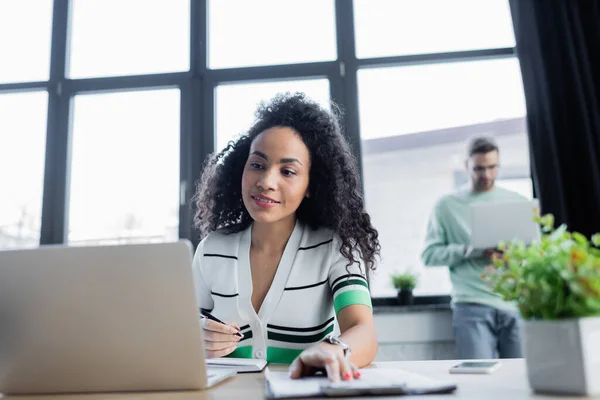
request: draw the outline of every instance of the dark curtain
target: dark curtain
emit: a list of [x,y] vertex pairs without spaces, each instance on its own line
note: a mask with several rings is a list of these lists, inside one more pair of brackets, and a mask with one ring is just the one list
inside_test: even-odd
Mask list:
[[521,68],[527,107],[527,120],[535,191],[540,200],[542,212],[555,214],[557,224],[565,222],[570,230],[581,232],[587,236],[600,231],[600,0],[510,0],[518,54]]

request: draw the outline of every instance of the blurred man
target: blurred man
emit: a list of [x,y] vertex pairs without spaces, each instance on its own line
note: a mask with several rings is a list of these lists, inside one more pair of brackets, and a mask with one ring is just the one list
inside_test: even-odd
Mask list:
[[502,202],[526,199],[517,193],[497,187],[495,183],[499,166],[499,150],[494,140],[486,137],[478,137],[469,142],[465,164],[469,175],[469,184],[450,194],[444,196],[437,202],[428,223],[425,242],[421,257],[425,266],[448,266],[453,287],[452,299],[453,317],[453,329],[456,342],[457,355],[458,359],[505,358],[522,358],[519,321],[515,306],[502,300],[500,296],[493,293],[481,278],[482,273],[491,262],[495,249],[474,249],[469,246],[470,239],[469,208],[471,204],[478,202]]

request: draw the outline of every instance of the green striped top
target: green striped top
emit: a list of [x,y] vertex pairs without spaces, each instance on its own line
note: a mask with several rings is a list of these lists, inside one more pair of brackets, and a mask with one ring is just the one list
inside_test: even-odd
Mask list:
[[198,246],[193,262],[195,283],[198,305],[201,311],[207,311],[225,322],[234,321],[242,330],[244,337],[230,357],[259,358],[275,363],[291,363],[306,348],[323,340],[329,333],[340,334],[336,318],[340,310],[347,306],[356,304],[371,307],[371,300],[363,264],[350,265],[340,252],[340,242],[330,229],[313,230],[298,221],[288,241],[271,286],[257,314],[251,303],[252,284],[249,257],[251,238],[251,227],[240,233],[227,235],[217,232],[211,233]]

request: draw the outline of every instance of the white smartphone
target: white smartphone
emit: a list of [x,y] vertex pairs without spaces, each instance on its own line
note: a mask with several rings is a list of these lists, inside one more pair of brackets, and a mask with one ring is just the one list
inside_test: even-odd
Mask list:
[[454,366],[450,368],[449,372],[453,374],[490,374],[496,370],[501,366],[501,363],[496,361],[470,361],[468,362],[463,362]]

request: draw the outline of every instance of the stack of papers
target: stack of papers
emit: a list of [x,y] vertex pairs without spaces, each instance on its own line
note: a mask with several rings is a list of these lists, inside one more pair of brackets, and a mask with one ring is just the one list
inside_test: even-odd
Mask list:
[[326,396],[348,396],[394,394],[402,394],[406,395],[436,393],[452,393],[456,388],[455,383],[438,381],[427,377],[398,369],[384,368],[361,369],[361,379],[332,383],[324,376],[307,377],[300,379],[290,379],[288,372],[266,370],[265,374],[266,380],[265,394],[268,399],[275,399]]
[[267,361],[262,359],[236,358],[229,358],[225,357],[223,358],[206,359],[206,363],[209,368],[215,367],[219,367],[234,368],[239,372],[260,372],[264,369],[267,364]]

